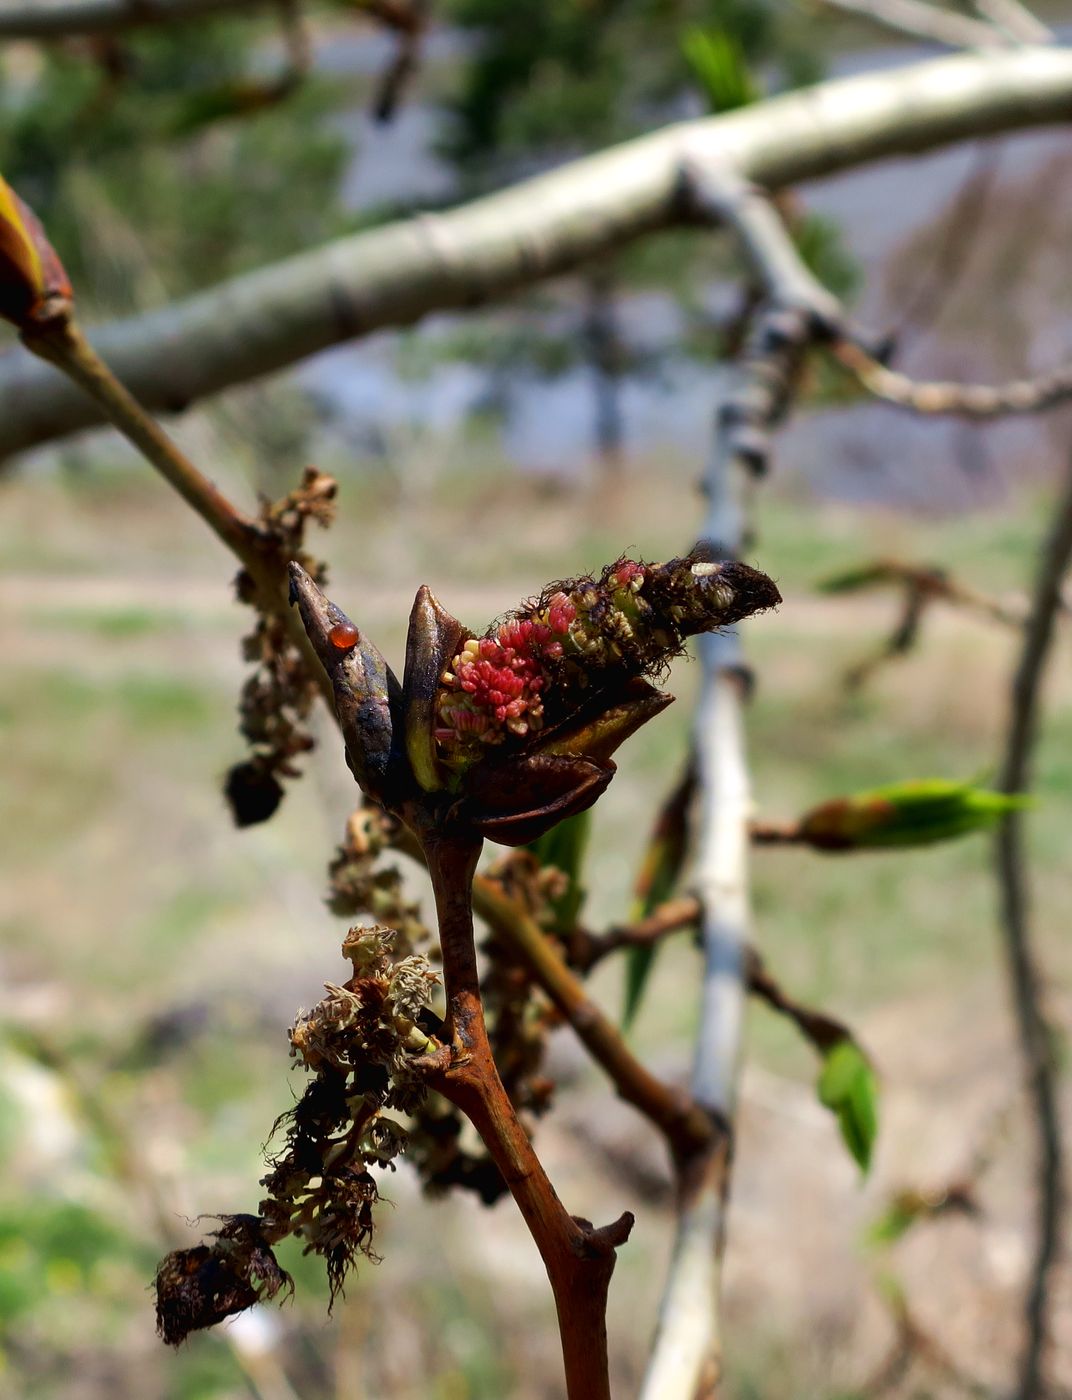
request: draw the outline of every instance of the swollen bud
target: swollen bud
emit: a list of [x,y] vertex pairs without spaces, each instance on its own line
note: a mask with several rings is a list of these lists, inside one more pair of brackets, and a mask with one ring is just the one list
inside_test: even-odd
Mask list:
[[698,551],[660,565],[621,558],[600,573],[555,584],[476,638],[422,586],[411,613],[401,694],[383,660],[296,563],[291,565],[292,590],[308,634],[333,684],[351,768],[366,792],[397,812],[416,797],[437,807],[439,822],[511,845],[528,844],[565,818],[586,810],[607,787],[616,770],[610,756],[623,741],[672,701],[647,680],[664,670],[690,636],[735,623],[780,601],[778,590],[765,574],[735,561],[714,561]]
[[799,823],[798,838],[813,848],[830,852],[929,845],[993,827],[1006,813],[1029,805],[1029,799],[1019,795],[1010,795],[942,779],[904,782],[827,801],[806,813]]
[[0,315],[21,329],[31,329],[57,311],[57,302],[66,303],[73,296],[69,280],[37,217],[0,177]]

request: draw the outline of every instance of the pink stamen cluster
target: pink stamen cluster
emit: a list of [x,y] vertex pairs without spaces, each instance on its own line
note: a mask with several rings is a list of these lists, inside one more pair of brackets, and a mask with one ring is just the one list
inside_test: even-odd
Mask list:
[[472,738],[491,744],[501,741],[507,732],[520,736],[541,728],[543,716],[541,693],[549,681],[545,661],[559,657],[577,613],[576,606],[564,592],[554,594],[543,611],[529,617],[512,618],[500,625],[492,636],[467,641],[442,678],[446,691],[439,703],[440,726],[436,730],[436,739],[447,747]]
[[645,565],[629,560],[622,560],[615,566],[613,574],[608,577],[607,582],[610,586],[619,589],[630,589],[634,592],[638,592],[644,581],[646,574]]

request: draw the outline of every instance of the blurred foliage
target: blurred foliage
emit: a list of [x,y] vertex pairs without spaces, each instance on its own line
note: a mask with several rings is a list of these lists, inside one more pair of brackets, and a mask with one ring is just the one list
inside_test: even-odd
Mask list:
[[329,83],[313,79],[303,84],[283,102],[231,120],[213,120],[230,110],[220,98],[282,60],[264,53],[272,29],[243,19],[131,32],[103,55],[68,46],[42,46],[29,73],[0,66],[0,166],[45,223],[80,293],[105,310],[131,311],[306,247],[343,227],[338,187],[350,152],[332,123],[339,96]]
[[[696,79],[695,52],[710,32],[722,37],[708,42],[731,48],[749,67],[763,65],[775,89],[797,86],[821,77],[819,51],[802,13],[761,0],[598,0],[582,5],[569,0],[522,0],[507,6],[499,0],[448,0],[444,17],[477,39],[476,53],[462,79],[460,92],[447,104],[454,123],[444,149],[469,177],[485,183],[502,177],[503,167],[531,166],[580,148],[589,148],[633,135],[694,108]],[[753,79],[742,70],[741,80],[757,90]]]
[[[801,11],[761,0],[601,0],[579,5],[569,0],[524,0],[509,6],[497,0],[450,0],[444,16],[477,41],[445,106],[451,124],[440,148],[459,173],[462,188],[474,192],[686,115],[734,110],[771,93],[813,82],[822,76],[821,44]],[[594,447],[602,455],[611,454],[626,436],[621,391],[626,382],[658,383],[676,360],[723,358],[726,341],[703,302],[711,280],[739,270],[723,241],[706,234],[652,239],[602,262],[597,274],[549,306],[547,296],[522,298],[520,317],[507,328],[487,326],[436,342],[433,356],[489,366],[489,404],[506,416],[511,408],[511,384],[519,378],[554,378],[584,366],[590,370],[594,397]],[[855,291],[857,271],[830,223],[803,214],[793,228],[807,265],[839,296]],[[655,341],[620,315],[629,294],[651,286],[676,298],[686,321],[665,340]]]

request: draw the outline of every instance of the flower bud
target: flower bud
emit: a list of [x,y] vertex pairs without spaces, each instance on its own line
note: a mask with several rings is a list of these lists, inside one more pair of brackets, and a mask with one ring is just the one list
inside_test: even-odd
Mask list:
[[827,801],[807,812],[799,823],[799,838],[812,847],[829,852],[928,845],[992,827],[1007,812],[1029,805],[1029,799],[941,779],[904,782]]
[[22,329],[30,327],[37,321],[44,319],[54,307],[56,298],[69,299],[72,293],[68,278],[37,217],[0,177],[0,315]]
[[290,562],[291,601],[298,606],[305,629],[332,684],[349,766],[362,789],[378,801],[384,796],[394,756],[394,712],[401,698],[397,680],[377,649],[339,608],[331,604],[301,565]]
[[[736,561],[713,561],[696,552],[657,566],[621,558],[600,574],[553,585],[479,638],[472,635],[423,586],[412,607],[401,695],[381,658],[296,564],[291,564],[292,588],[308,633],[333,682],[351,768],[366,791],[397,811],[418,792],[443,795],[440,819],[511,846],[531,842],[558,822],[591,806],[614,776],[611,755],[620,743],[672,701],[644,679],[662,672],[688,636],[734,623],[781,600],[769,577]],[[342,661],[333,645],[333,636],[351,647]]]

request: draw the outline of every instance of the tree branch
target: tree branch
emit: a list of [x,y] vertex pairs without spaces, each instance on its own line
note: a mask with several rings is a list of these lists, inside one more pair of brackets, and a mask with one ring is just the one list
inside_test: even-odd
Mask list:
[[279,617],[292,642],[305,658],[309,671],[329,705],[333,705],[332,690],[297,614],[288,604],[287,560],[283,558],[257,522],[242,512],[211,482],[143,408],[85,339],[69,304],[60,306],[54,317],[23,329],[22,338],[34,355],[53,364],[102,408],[102,412],[220,539],[251,576],[265,610]]
[[1052,31],[1044,24],[1019,0],[974,0],[974,9],[994,26],[1004,31],[1013,39],[1020,43],[1033,44],[1053,42],[1055,37]]
[[575,930],[567,940],[571,965],[586,973],[606,957],[623,948],[649,948],[668,935],[697,926],[700,916],[700,902],[692,895],[683,895],[668,900],[657,906],[651,914],[632,923],[615,925],[599,935],[583,928]]
[[[748,875],[751,799],[744,735],[744,708],[751,682],[736,629],[701,638],[703,672],[694,741],[702,799],[695,880],[701,903],[704,970],[700,1020],[692,1079],[693,1096],[718,1130],[712,1144],[683,1163],[679,1171],[677,1238],[641,1400],[711,1393],[721,1371],[720,1286],[733,1141],[733,1127],[748,982],[747,956],[751,918]],[[685,170],[689,198],[708,218],[728,225],[759,274],[767,299],[760,305],[738,366],[736,386],[718,410],[714,447],[705,483],[709,506],[703,534],[714,557],[736,557],[745,546],[747,508],[757,480],[767,471],[772,433],[789,408],[804,354],[811,343],[832,334],[830,298],[801,265],[784,230],[744,180],[721,159],[706,163],[693,159]]]
[[1004,46],[1012,42],[1009,35],[992,23],[976,20],[922,0],[824,0],[829,6],[873,22],[882,27],[952,48],[987,49]]
[[567,1020],[594,1059],[612,1080],[620,1096],[644,1114],[661,1131],[675,1160],[681,1160],[711,1141],[711,1123],[686,1092],[677,1090],[657,1078],[633,1054],[622,1035],[588,995],[582,983],[561,958],[539,925],[489,877],[478,877],[474,883],[474,901],[477,911],[518,955],[533,978]]
[[[1030,933],[1023,812],[1009,811],[1002,819],[997,838],[997,863],[1005,946],[1022,1050],[1038,1140],[1038,1170],[1037,1235],[1030,1287],[1026,1305],[1026,1338],[1020,1364],[1018,1388],[1019,1400],[1029,1400],[1040,1393],[1044,1352],[1048,1330],[1050,1273],[1059,1253],[1063,1194],[1063,1151],[1061,1143],[1053,1033],[1042,1005],[1041,979]],[[1021,793],[1030,785],[1032,757],[1038,729],[1041,684],[1062,600],[1062,583],[1072,560],[1072,473],[1070,469],[1054,514],[1051,531],[1042,553],[1021,655],[1013,680],[1008,731],[998,787],[1006,793]]]
[[887,403],[924,415],[950,415],[976,419],[985,419],[1012,414],[1042,412],[1072,399],[1072,364],[1067,364],[1031,379],[1014,380],[1003,385],[992,386],[941,381],[921,382],[886,367],[855,345],[841,344],[834,350],[837,360],[853,374],[864,388]]
[[[774,189],[892,155],[926,150],[954,141],[1072,118],[1072,52],[1042,48],[952,57],[879,74],[834,81],[723,116],[678,124],[443,214],[415,218],[352,236],[229,281],[179,303],[99,328],[92,339],[136,397],[148,408],[177,411],[206,395],[285,366],[331,345],[387,327],[407,325],[432,312],[470,308],[583,264],[656,229],[693,221],[697,212],[680,198],[683,160],[728,162],[745,178]],[[18,351],[0,356],[0,457],[58,437],[101,420],[96,408]]]

